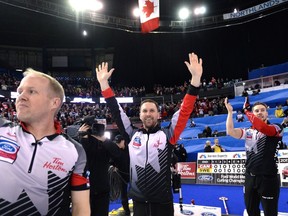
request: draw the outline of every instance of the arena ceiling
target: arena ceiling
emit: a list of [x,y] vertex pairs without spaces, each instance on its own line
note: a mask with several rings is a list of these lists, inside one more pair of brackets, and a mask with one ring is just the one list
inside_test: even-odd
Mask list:
[[[96,21],[92,21],[91,14],[87,13],[75,14],[69,5],[67,0],[40,0],[36,1],[32,0],[0,0],[0,44],[17,44],[43,46],[59,45],[56,42],[64,44],[68,43],[73,45],[78,40],[81,46],[90,46],[91,42],[84,41],[80,32],[86,28],[91,38],[101,38],[112,31],[109,30],[124,31],[134,33],[140,33],[139,18],[135,18],[132,14],[132,10],[137,6],[137,0],[103,0],[104,8],[95,16]],[[217,18],[223,19],[223,14],[232,12],[234,8],[242,10],[267,2],[267,0],[194,0],[160,0],[160,27],[154,32],[163,33],[178,33],[204,30],[207,28],[216,28],[236,23],[224,23]],[[170,23],[174,21],[179,22],[178,12],[181,7],[185,6],[192,10],[200,5],[205,5],[207,9],[206,14],[200,17],[191,16],[188,21],[197,23],[187,27],[174,28]],[[267,14],[280,10],[287,9],[287,2],[277,7],[259,13],[255,13],[255,17],[249,15],[248,19],[256,19],[266,13]],[[240,22],[247,21],[241,18]],[[93,46],[97,44],[94,39]]]
[[[114,21],[132,21],[136,19],[131,15],[132,10],[137,4],[137,0],[103,0],[104,6],[103,11],[98,14],[99,22],[91,22],[84,13],[76,16],[69,7],[66,0],[0,0],[0,46],[12,46],[50,48],[111,48],[115,50],[113,64],[117,71],[113,77],[123,83],[123,77],[133,77],[135,73],[143,75],[140,79],[125,79],[127,85],[138,86],[143,84],[164,83],[170,84],[179,83],[189,79],[189,74],[183,62],[187,57],[187,52],[196,51],[205,61],[204,68],[206,80],[213,76],[233,78],[247,77],[247,73],[263,64],[267,66],[287,62],[288,56],[288,30],[287,26],[288,14],[288,0],[270,0],[271,4],[282,1],[280,5],[233,22],[216,22],[212,25],[207,25],[206,20],[223,16],[224,13],[229,13],[235,8],[242,10],[267,2],[258,0],[160,0],[160,28],[148,34],[141,34],[139,26],[131,27],[120,24],[105,22],[108,18]],[[189,28],[170,28],[170,22],[179,20],[177,16],[178,9],[183,6],[193,8],[205,3],[208,13],[199,19],[203,25]],[[89,36],[83,37],[82,32],[85,28]],[[192,20],[198,18],[192,16]]]

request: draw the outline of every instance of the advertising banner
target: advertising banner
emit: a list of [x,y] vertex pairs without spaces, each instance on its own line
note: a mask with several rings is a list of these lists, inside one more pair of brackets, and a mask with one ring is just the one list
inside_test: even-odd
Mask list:
[[190,215],[209,216],[221,216],[221,209],[220,207],[202,206],[196,205],[182,204],[182,211],[180,208],[180,204],[178,203],[174,203],[174,216]]
[[196,163],[194,162],[178,162],[176,165],[176,169],[178,173],[179,174],[181,175],[181,179],[196,179]]
[[288,187],[288,150],[280,150],[278,154],[278,162],[279,160],[278,169],[280,174],[281,182],[281,186],[284,187]]

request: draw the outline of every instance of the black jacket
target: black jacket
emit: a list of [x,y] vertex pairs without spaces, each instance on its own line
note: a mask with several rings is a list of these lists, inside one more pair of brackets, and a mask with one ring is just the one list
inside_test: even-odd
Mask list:
[[121,154],[120,150],[116,144],[107,138],[106,141],[102,142],[98,140],[94,137],[89,135],[88,138],[80,138],[80,142],[83,146],[86,152],[88,168],[90,172],[90,191],[96,195],[104,193],[108,193],[110,188],[109,183],[108,172],[110,157],[115,160],[119,160]]
[[128,146],[129,145],[125,144],[125,149],[120,149],[120,156],[121,157],[112,159],[111,157],[110,164],[118,168],[119,173],[125,182],[126,183],[130,182],[129,181],[129,160],[130,162],[129,155],[129,151]]

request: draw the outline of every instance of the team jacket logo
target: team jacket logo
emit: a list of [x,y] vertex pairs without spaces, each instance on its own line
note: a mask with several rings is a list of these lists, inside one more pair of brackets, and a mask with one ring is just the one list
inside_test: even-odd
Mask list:
[[250,131],[247,131],[246,136],[247,139],[252,139],[253,135],[254,134]]
[[17,154],[20,148],[20,146],[14,141],[1,136],[0,137],[0,160],[3,161],[10,163],[14,163],[17,157]]
[[48,160],[43,166],[43,168],[46,168],[50,170],[54,170],[67,173],[67,171],[64,167],[64,162],[62,162],[61,158],[56,158],[56,157],[52,159],[52,162],[48,162]]
[[133,147],[138,148],[141,146],[141,141],[140,136],[139,138],[138,136],[134,138],[133,143],[132,142]]
[[162,144],[164,144],[159,140],[157,140],[156,144],[155,142],[153,146],[156,148],[157,148]]

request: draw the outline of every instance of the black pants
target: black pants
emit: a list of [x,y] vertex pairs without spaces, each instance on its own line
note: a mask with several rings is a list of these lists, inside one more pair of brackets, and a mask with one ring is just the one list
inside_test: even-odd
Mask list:
[[121,200],[122,206],[124,210],[126,215],[130,215],[130,212],[128,200],[128,195],[127,193],[128,185],[127,183],[122,181],[121,190]]
[[278,216],[278,203],[280,191],[280,179],[279,175],[271,175],[267,176],[263,175],[254,175],[250,173],[245,173],[244,196],[245,203],[248,215],[251,216],[260,216],[260,210],[259,205],[262,205],[265,216]]
[[94,194],[90,193],[90,202],[91,216],[107,216],[109,213],[109,201],[110,203],[109,196],[109,192],[105,192],[105,193]]
[[173,216],[174,214],[174,210],[173,203],[172,201],[168,203],[148,203],[138,202],[134,200],[133,201],[133,216]]

